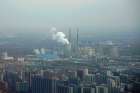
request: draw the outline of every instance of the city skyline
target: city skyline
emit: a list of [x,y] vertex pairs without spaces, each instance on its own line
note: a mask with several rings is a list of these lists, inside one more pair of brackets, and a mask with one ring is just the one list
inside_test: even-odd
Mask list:
[[0,0],[0,93],[139,93],[140,91],[140,21],[140,13],[139,8],[140,0]]

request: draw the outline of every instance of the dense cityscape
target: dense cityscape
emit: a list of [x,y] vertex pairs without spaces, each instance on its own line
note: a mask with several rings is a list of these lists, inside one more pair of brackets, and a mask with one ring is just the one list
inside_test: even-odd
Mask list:
[[[140,55],[135,56],[130,54],[128,55],[128,51],[132,47],[130,44],[126,45],[121,44],[121,42],[115,43],[112,41],[105,41],[92,44],[87,44],[83,46],[86,42],[82,45],[79,39],[79,29],[77,29],[76,38],[72,38],[71,31],[69,28],[68,40],[63,32],[59,32],[53,33],[53,37],[56,37],[52,40],[56,41],[61,46],[53,46],[53,48],[40,48],[32,49],[31,53],[23,56],[9,56],[7,51],[2,52],[0,62],[0,93],[138,93],[140,90]],[[51,31],[56,31],[56,28],[52,28]]]
[[0,93],[140,93],[140,0],[0,0]]

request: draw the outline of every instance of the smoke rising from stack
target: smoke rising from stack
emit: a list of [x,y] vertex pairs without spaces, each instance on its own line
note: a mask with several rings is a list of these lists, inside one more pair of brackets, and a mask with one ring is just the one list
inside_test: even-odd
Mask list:
[[42,49],[34,49],[34,53],[37,55],[41,55],[40,54],[44,55],[46,52],[44,48],[40,48]]
[[65,34],[62,32],[57,32],[56,28],[54,27],[50,29],[52,30],[51,31],[53,40],[55,40],[59,43],[60,43],[64,45],[68,45],[70,43],[68,39],[67,39]]
[[40,55],[41,54],[39,49],[34,49],[34,53],[37,55]]

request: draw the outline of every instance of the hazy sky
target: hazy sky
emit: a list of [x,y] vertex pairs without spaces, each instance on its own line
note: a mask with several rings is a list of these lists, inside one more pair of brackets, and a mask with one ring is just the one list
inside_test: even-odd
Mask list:
[[131,29],[138,29],[140,24],[140,0],[0,0],[0,28],[36,28],[36,27],[40,28],[53,27],[51,26],[62,27],[88,27],[92,29],[92,27],[95,28],[105,28],[124,29],[124,28]]

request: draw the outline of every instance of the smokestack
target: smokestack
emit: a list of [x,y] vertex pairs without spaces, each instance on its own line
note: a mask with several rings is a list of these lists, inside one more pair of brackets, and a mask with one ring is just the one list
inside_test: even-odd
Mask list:
[[69,41],[71,44],[71,28],[69,28]]
[[71,32],[71,28],[69,28],[69,43],[70,43],[68,47],[67,46],[69,53],[68,51],[70,58],[72,55],[72,37]]
[[77,28],[77,40],[76,45],[77,43],[77,50],[79,47],[79,28]]
[[76,45],[75,50],[76,48],[75,53],[78,58],[79,56],[79,28],[77,28],[76,33]]

